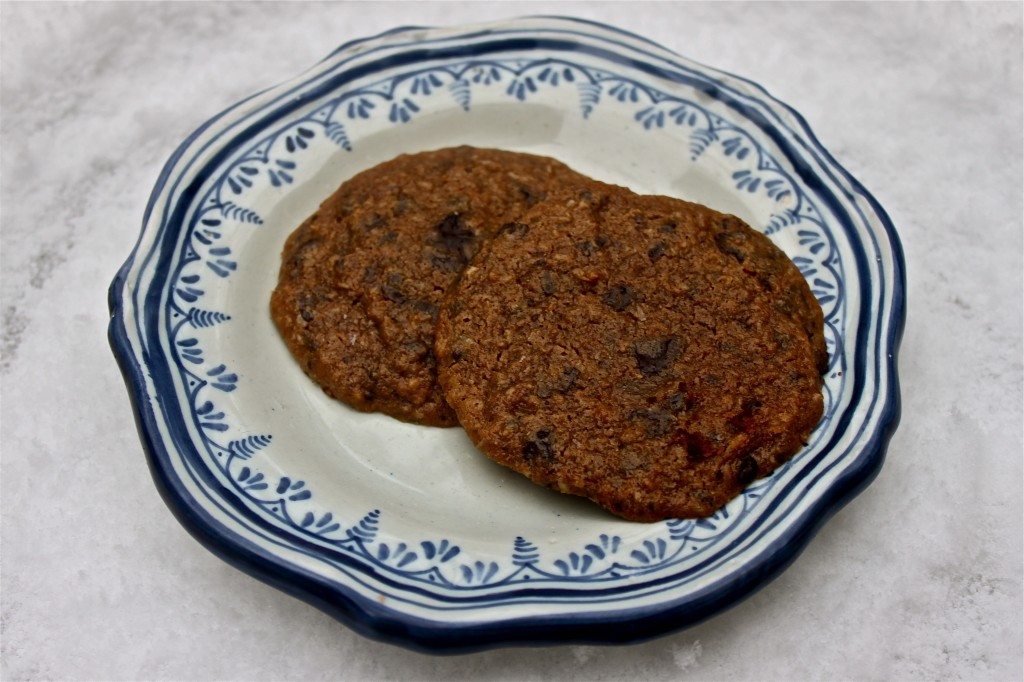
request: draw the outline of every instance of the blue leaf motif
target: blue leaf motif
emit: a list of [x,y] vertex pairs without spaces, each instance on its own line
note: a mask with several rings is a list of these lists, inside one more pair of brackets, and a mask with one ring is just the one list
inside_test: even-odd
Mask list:
[[663,111],[659,111],[656,107],[648,107],[639,111],[634,115],[634,119],[642,123],[645,130],[649,130],[653,127],[662,128],[664,125],[664,120],[665,116]]
[[618,535],[613,536],[609,536],[606,534],[601,534],[599,537],[599,541],[603,549],[609,554],[613,554],[617,552],[621,543],[621,539]]
[[501,73],[496,67],[478,67],[472,70],[473,75],[471,79],[473,83],[488,85],[495,82],[499,82],[503,79]]
[[347,115],[349,119],[368,119],[371,111],[377,106],[367,98],[361,97],[357,100],[350,102],[347,108]]
[[513,564],[521,566],[536,562],[539,558],[539,553],[537,547],[532,543],[521,537],[516,537],[513,544],[513,553],[512,558]]
[[340,147],[347,151],[352,151],[352,146],[344,126],[340,123],[334,122],[330,122],[325,127],[325,136]]
[[742,170],[732,173],[732,178],[737,181],[736,184],[737,189],[746,189],[749,193],[754,193],[760,184],[761,180],[753,176],[750,170]]
[[186,319],[196,328],[207,328],[223,322],[229,321],[232,317],[222,312],[204,310],[197,308],[191,308],[188,313]]
[[737,159],[742,160],[746,158],[752,150],[741,137],[738,136],[723,140],[722,145],[723,150],[726,156],[735,155]]
[[708,129],[694,129],[690,135],[690,143],[689,147],[692,161],[696,161],[709,147],[713,142],[717,140],[717,134],[714,130]]
[[392,103],[388,118],[392,122],[397,122],[406,123],[410,121],[413,114],[419,112],[419,108],[414,102],[407,98],[399,102]]
[[460,570],[463,578],[466,583],[486,584],[491,580],[498,571],[499,568],[496,562],[485,563],[479,560],[474,562],[472,566],[461,565]]
[[182,359],[194,364],[203,364],[203,350],[197,346],[199,340],[192,338],[181,339],[176,342],[179,349],[179,354]]
[[188,287],[180,287],[176,289],[176,293],[185,301],[188,303],[193,303],[197,301],[199,297],[206,293],[202,290],[190,286]]
[[269,445],[272,439],[271,435],[253,435],[245,438],[231,441],[227,448],[230,453],[242,459],[249,459],[255,453]]
[[470,83],[464,79],[458,79],[450,84],[448,89],[457,104],[465,111],[469,111],[471,103]]
[[378,529],[378,521],[380,514],[380,510],[373,510],[366,515],[354,526],[348,529],[346,533],[350,538],[361,541],[365,543],[370,543],[375,539]]
[[458,546],[451,544],[449,540],[445,539],[436,544],[430,541],[424,541],[420,543],[423,552],[426,559],[431,560],[436,556],[439,558],[439,563],[444,563],[452,559],[460,553],[460,549]]
[[694,128],[698,119],[697,114],[692,108],[685,104],[669,109],[668,114],[677,125],[687,125]]
[[521,79],[517,78],[512,80],[506,90],[506,93],[515,97],[520,101],[524,101],[528,95],[537,91],[537,87],[534,81],[531,77],[525,77]]
[[669,530],[669,534],[672,539],[678,541],[688,539],[693,530],[695,525],[693,519],[671,519],[665,523]]
[[[770,217],[768,225],[765,231],[765,235],[771,235],[776,233],[784,228],[795,224],[801,221],[801,216],[795,211],[791,209],[785,209],[780,213],[774,214]],[[769,183],[765,183],[766,188]]]
[[634,103],[639,102],[639,90],[634,86],[625,81],[620,81],[609,90],[609,94],[618,101],[623,103],[627,101]]
[[238,205],[230,201],[221,204],[219,208],[222,215],[229,219],[244,223],[259,225],[263,225],[263,220],[256,212]]
[[212,383],[211,385],[225,392],[233,392],[237,386],[238,376],[233,373],[226,373],[226,366],[221,364],[207,371],[207,376],[211,378]]
[[579,95],[579,102],[582,115],[586,119],[598,104],[600,99],[601,91],[601,85],[589,82],[580,82],[577,87]]
[[413,79],[412,85],[410,91],[411,94],[417,94],[428,95],[436,88],[442,86],[442,82],[434,73],[427,76],[419,76]]

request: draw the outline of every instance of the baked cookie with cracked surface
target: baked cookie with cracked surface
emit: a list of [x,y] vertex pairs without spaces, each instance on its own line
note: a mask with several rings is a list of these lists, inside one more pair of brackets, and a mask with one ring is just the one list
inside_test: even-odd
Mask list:
[[271,315],[286,344],[307,375],[331,395],[360,410],[382,412],[403,420],[427,425],[448,426],[458,423],[437,385],[433,350],[435,320],[443,294],[489,235],[552,192],[587,180],[551,158],[505,151],[460,147],[396,157],[347,180],[286,240],[278,284],[271,297]]
[[487,242],[445,297],[438,320],[435,345],[440,382],[462,425],[485,455],[548,487],[589,498],[619,516],[638,521],[710,515],[754,480],[771,472],[801,447],[823,414],[818,343],[822,333],[819,310],[812,337],[803,323],[815,317],[792,297],[782,252],[765,256],[766,248],[778,250],[735,217],[674,198],[636,195],[627,190],[595,183],[583,190],[559,195],[537,205]]

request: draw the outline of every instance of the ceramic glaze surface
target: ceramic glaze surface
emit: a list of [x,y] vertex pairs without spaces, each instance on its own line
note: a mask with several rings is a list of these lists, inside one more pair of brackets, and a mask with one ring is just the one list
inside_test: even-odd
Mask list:
[[[171,506],[191,531],[223,557],[332,613],[365,633],[417,647],[451,650],[515,642],[635,639],[696,622],[749,593],[788,564],[826,517],[874,476],[899,413],[893,358],[903,316],[902,256],[893,228],[879,206],[818,144],[799,116],[752,83],[697,65],[631,34],[568,19],[524,19],[500,24],[450,29],[402,29],[344,46],[304,75],[232,107],[195,132],[170,159],[152,196],[139,244],[111,286],[112,340],[132,392],[155,477]],[[467,144],[551,155],[586,174],[642,192],[673,195],[736,214],[766,234],[796,262],[824,310],[830,365],[825,377],[825,416],[803,451],[708,519],[639,524],[618,520],[585,501],[543,490],[480,456],[461,430],[413,426],[379,415],[358,413],[324,395],[297,367],[274,329],[267,308],[286,235],[345,179],[396,154]],[[610,619],[630,621],[634,628],[609,632],[600,626]]]

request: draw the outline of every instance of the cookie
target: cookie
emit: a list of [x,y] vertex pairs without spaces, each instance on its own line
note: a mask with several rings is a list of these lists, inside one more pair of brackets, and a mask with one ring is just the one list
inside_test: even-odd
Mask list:
[[379,411],[406,421],[446,427],[457,423],[437,384],[433,350],[435,321],[442,295],[472,257],[483,239],[553,191],[577,182],[583,178],[551,158],[501,151],[460,147],[399,157],[360,173],[341,185],[288,239],[283,251],[278,284],[271,297],[271,315],[287,346],[306,374],[329,394],[362,411]]
[[552,489],[589,498],[615,514],[638,521],[710,515],[755,479],[766,475],[799,450],[823,414],[818,354],[800,316],[779,303],[781,283],[790,280],[776,254],[765,255],[766,247],[741,221],[708,208],[667,197],[644,196],[596,183],[583,191],[551,197],[491,238],[445,297],[438,320],[435,346],[440,382],[463,427],[486,456]]

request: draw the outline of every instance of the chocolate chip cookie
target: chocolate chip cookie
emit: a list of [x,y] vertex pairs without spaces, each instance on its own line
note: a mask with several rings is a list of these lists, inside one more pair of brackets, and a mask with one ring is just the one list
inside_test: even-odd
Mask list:
[[342,184],[289,238],[284,248],[278,284],[271,298],[271,315],[288,347],[305,372],[329,394],[362,411],[380,411],[405,421],[448,427],[457,423],[437,384],[433,346],[435,321],[443,294],[490,234],[551,193],[585,179],[551,158],[502,151],[461,147],[398,157],[359,174]]
[[439,378],[447,399],[474,442],[490,458],[556,490],[589,498],[617,515],[639,521],[710,515],[756,479],[769,473],[801,448],[821,416],[821,314],[802,279],[782,253],[735,217],[673,198],[635,195],[627,190],[594,183],[585,189],[552,196],[506,226],[484,246],[445,297],[438,320],[435,346]]

